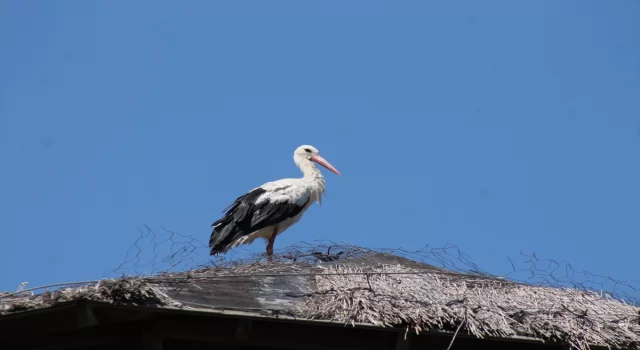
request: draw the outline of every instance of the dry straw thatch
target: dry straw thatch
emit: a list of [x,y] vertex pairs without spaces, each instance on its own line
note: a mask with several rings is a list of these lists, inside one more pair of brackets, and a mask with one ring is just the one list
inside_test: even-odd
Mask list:
[[155,285],[148,283],[143,279],[129,278],[107,279],[99,281],[83,283],[77,286],[70,286],[52,291],[39,294],[34,294],[28,291],[13,293],[0,293],[0,315],[8,314],[26,310],[46,308],[65,302],[86,300],[105,302],[115,304],[122,304],[148,306],[179,306],[179,303],[174,302]]
[[340,273],[368,272],[363,275],[353,275],[315,276],[318,289],[313,297],[308,299],[300,313],[308,318],[331,319],[349,323],[358,322],[387,326],[404,325],[417,331],[461,328],[478,337],[507,337],[518,335],[569,343],[577,348],[588,348],[590,344],[620,348],[640,348],[640,308],[625,304],[617,300],[603,297],[595,293],[566,288],[537,287],[491,279],[460,275],[429,273],[404,274],[413,270],[399,266],[388,266],[365,269],[342,266],[331,267],[331,272]]
[[47,307],[69,300],[93,300],[123,304],[189,308],[188,304],[181,303],[168,296],[171,289],[176,283],[197,285],[201,281],[213,281],[217,278],[250,276],[254,278],[278,275],[294,275],[305,278],[311,289],[301,294],[288,312],[296,317],[337,321],[356,326],[361,322],[386,327],[404,327],[415,332],[438,330],[466,332],[479,337],[499,337],[526,336],[549,341],[564,342],[581,349],[597,346],[640,349],[640,308],[598,293],[570,288],[556,288],[530,285],[484,275],[455,272],[401,260],[387,260],[374,264],[356,264],[378,253],[357,247],[344,246],[336,248],[343,252],[338,261],[319,263],[310,252],[320,249],[310,247],[286,251],[271,262],[256,259],[242,262],[235,261],[178,273],[163,273],[151,276],[124,277],[66,287],[53,291],[34,295],[26,291],[0,296],[0,314],[7,314],[22,310]]

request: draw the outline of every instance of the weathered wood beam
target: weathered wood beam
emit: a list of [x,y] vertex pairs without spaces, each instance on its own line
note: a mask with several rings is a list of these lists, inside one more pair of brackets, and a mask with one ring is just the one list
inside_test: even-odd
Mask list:
[[412,339],[413,335],[411,332],[399,332],[397,338],[395,349],[396,350],[408,350],[410,347],[411,337]]
[[252,321],[249,319],[238,319],[235,334],[235,340],[241,342],[246,342],[248,341],[252,326]]
[[99,322],[92,310],[92,306],[84,304],[86,305],[79,305],[76,309],[75,316],[76,314],[77,327],[80,328],[90,327],[98,325]]
[[164,338],[162,334],[156,331],[144,331],[141,336],[141,350],[162,350],[163,340]]

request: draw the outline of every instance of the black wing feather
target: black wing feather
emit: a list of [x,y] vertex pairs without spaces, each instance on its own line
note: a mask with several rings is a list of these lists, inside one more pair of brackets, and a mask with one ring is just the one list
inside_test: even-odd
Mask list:
[[225,209],[226,212],[223,217],[216,221],[212,224],[213,230],[210,239],[209,246],[211,250],[209,254],[214,255],[222,252],[234,241],[239,238],[250,234],[265,227],[275,224],[300,213],[304,207],[296,204],[287,202],[273,203],[268,200],[256,205],[257,199],[267,191],[261,188],[257,188],[239,197]]

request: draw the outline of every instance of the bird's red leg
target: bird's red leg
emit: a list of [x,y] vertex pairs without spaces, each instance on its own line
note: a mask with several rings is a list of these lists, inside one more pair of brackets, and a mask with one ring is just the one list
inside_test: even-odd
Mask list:
[[266,249],[267,254],[269,262],[270,261],[272,261],[273,247],[275,240],[277,232],[277,227],[274,227],[273,233],[272,234],[268,241],[268,243]]

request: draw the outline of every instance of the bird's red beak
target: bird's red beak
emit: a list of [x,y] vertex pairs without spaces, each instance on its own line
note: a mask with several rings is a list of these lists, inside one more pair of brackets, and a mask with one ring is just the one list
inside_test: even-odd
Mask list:
[[315,155],[311,157],[311,160],[314,161],[323,166],[334,173],[340,176],[340,174],[338,170],[334,167],[327,161],[319,155]]

